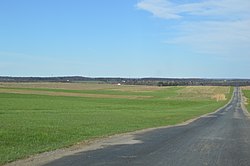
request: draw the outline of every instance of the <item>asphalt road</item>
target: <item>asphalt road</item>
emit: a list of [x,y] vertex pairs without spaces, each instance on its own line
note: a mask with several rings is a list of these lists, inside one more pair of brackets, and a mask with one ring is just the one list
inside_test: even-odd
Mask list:
[[59,159],[46,164],[46,166],[135,166],[206,166],[250,166],[250,120],[244,113],[241,107],[241,97],[239,89],[236,87],[231,103],[224,108],[217,112],[208,116],[202,117],[187,125],[154,130],[139,134],[134,135],[134,143],[111,145],[98,149],[89,151],[81,152],[68,156],[63,157]]

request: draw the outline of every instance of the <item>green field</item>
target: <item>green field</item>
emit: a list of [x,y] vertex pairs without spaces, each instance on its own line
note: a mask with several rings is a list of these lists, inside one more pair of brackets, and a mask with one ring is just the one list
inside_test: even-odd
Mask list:
[[0,83],[0,165],[8,162],[27,157],[34,154],[69,146],[90,139],[147,128],[154,127],[177,124],[206,113],[214,111],[218,108],[226,104],[231,97],[232,88],[226,87],[158,87],[136,86],[123,86],[100,84],[67,84],[47,83],[31,84]]
[[247,99],[246,103],[245,103],[248,110],[250,113],[250,103],[249,105],[250,97],[250,87],[246,87],[248,88],[243,89],[243,93],[244,95]]

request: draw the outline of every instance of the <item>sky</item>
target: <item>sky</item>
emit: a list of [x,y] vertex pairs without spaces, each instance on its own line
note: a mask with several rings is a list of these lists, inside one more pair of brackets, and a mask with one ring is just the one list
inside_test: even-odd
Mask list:
[[203,78],[250,78],[250,0],[244,0],[21,0],[0,0],[0,76],[76,76],[103,77],[121,77],[136,78],[140,77]]

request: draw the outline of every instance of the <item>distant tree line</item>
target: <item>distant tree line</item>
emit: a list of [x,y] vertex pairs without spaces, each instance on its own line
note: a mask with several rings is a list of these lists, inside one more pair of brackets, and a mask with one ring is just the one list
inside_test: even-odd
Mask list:
[[91,82],[106,83],[110,84],[129,85],[139,85],[160,86],[250,86],[250,79],[212,79],[192,78],[187,78],[183,79],[179,78],[122,78],[116,77],[112,78],[106,77],[100,77],[94,78],[90,77],[74,76],[67,76],[65,77],[0,77],[0,82],[74,82]]

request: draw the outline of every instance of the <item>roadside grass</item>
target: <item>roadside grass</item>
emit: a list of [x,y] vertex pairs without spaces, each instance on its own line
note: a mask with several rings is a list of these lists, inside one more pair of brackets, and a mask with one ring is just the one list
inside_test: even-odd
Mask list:
[[245,103],[248,111],[250,112],[250,102],[249,104],[250,100],[250,86],[249,88],[243,89],[243,93],[244,95],[247,99],[246,103]]
[[[102,85],[103,87],[107,86],[107,89],[98,89],[98,83],[90,87],[97,86],[97,89],[87,90],[77,90],[34,87],[30,89],[26,87],[19,88],[15,87],[9,87],[9,89],[21,89],[29,91],[35,90],[38,91],[48,91],[70,93],[88,93],[99,94],[120,95],[153,96],[150,98],[137,99],[121,98],[102,98],[88,97],[66,96],[56,96],[29,94],[0,93],[0,165],[9,162],[35,154],[73,145],[77,143],[91,139],[147,128],[177,124],[209,112],[211,112],[226,104],[231,97],[232,92],[232,88],[226,87],[186,87],[150,88],[139,86],[125,86],[121,87],[106,85]],[[217,101],[212,98],[215,93],[224,94],[228,100],[221,100]],[[7,89],[8,87],[1,87]]]

